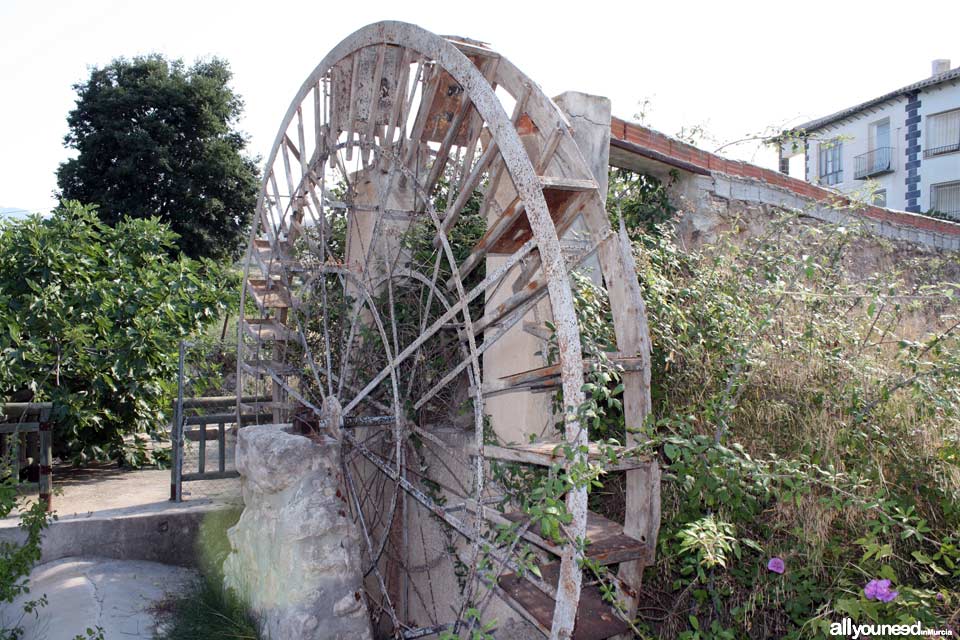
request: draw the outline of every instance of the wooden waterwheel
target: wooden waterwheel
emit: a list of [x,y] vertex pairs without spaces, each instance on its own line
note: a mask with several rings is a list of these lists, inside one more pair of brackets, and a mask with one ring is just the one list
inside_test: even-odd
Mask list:
[[[652,561],[659,473],[649,461],[620,460],[612,471],[627,473],[627,519],[620,525],[588,511],[586,487],[571,488],[565,498],[571,520],[563,529],[568,540],[589,539],[585,554],[603,565],[619,564],[618,590],[627,610],[617,614],[579,569],[577,545],[546,540],[503,497],[491,471],[498,462],[558,470],[591,456],[587,432],[578,421],[585,367],[569,272],[592,265],[608,291],[617,343],[614,359],[624,363],[624,411],[628,424],[639,426],[649,411],[649,339],[632,254],[621,236],[611,230],[602,194],[561,110],[509,61],[480,43],[435,35],[408,23],[382,22],[361,29],[338,44],[304,81],[289,107],[267,160],[246,260],[238,383],[242,395],[268,392],[275,423],[301,422],[326,428],[341,437],[345,498],[362,534],[366,598],[376,636],[412,638],[451,633],[465,637],[484,623],[489,590],[550,638],[604,638],[623,633],[635,608],[641,568]],[[519,407],[531,403],[549,406],[549,393],[562,394],[561,428],[537,426],[537,441],[530,444]],[[496,525],[522,522],[520,543],[497,542]],[[540,571],[523,571],[518,553],[529,544],[541,555]],[[540,356],[543,366],[509,370],[518,353],[522,362]],[[556,444],[572,443],[573,462],[558,454]]]

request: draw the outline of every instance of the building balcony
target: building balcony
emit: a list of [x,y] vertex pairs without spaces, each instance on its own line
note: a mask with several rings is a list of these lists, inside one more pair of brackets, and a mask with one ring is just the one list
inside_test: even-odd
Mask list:
[[893,148],[889,147],[880,147],[855,157],[855,168],[854,179],[866,179],[893,171]]

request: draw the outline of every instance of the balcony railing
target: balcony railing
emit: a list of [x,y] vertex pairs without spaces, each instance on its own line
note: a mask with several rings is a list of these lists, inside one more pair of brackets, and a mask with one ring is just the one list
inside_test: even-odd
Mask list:
[[893,148],[889,147],[880,147],[855,157],[855,179],[864,179],[893,171],[892,159],[893,157]]
[[926,149],[924,152],[924,157],[928,158],[939,155],[960,151],[960,140],[959,142]]

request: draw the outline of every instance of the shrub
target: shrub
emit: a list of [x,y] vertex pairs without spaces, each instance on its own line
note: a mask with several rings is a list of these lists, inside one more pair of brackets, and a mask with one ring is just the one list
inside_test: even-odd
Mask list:
[[[960,621],[960,344],[955,265],[930,254],[895,252],[856,229],[804,221],[793,211],[767,220],[761,237],[732,234],[700,250],[681,251],[671,239],[669,189],[657,179],[612,172],[608,213],[616,226],[623,224],[633,244],[651,332],[653,413],[645,425],[625,424],[621,401],[621,369],[607,354],[614,347],[607,293],[585,276],[572,277],[584,356],[590,359],[578,416],[605,455],[616,455],[606,444],[624,441],[628,430],[642,431],[663,469],[662,518],[656,565],[647,569],[634,631],[642,637],[705,639],[830,637],[831,624],[849,616],[855,624],[914,624],[943,629]],[[590,488],[590,508],[622,522],[625,505],[622,477],[579,461],[536,471],[511,463],[493,463],[493,480],[546,538],[563,543],[569,517],[562,497],[573,485]],[[585,558],[582,566],[600,581],[601,595],[619,605],[608,570]],[[498,539],[514,545],[519,534],[516,527],[498,530]],[[893,268],[870,269],[870,251]],[[547,343],[547,360],[557,362],[555,337]],[[575,460],[574,448],[558,447],[567,460]],[[564,404],[558,394],[554,405],[556,418]]]
[[[5,459],[0,459],[0,519],[9,517],[18,506],[22,508],[20,519],[20,527],[26,536],[23,542],[0,541],[0,603],[13,603],[15,599],[29,593],[28,579],[32,569],[41,557],[41,534],[49,523],[49,516],[46,512],[44,503],[38,501],[28,508],[18,497],[16,480],[11,476],[12,468]],[[21,637],[22,630],[20,620],[0,619],[0,640],[15,640]],[[47,602],[41,597],[23,602],[22,616],[32,615]]]
[[100,222],[93,208],[67,201],[48,218],[33,217],[0,225],[0,372],[0,392],[4,397],[55,402],[56,452],[82,461],[109,456],[135,465],[145,462],[149,456],[140,440],[125,444],[124,435],[157,433],[164,424],[176,376],[178,341],[205,327],[229,305],[237,304],[229,292],[237,289],[228,273],[213,262],[185,259],[176,252],[176,234],[156,219],[127,219],[112,227]]
[[[960,576],[960,344],[955,284],[941,283],[942,268],[936,256],[893,262],[900,269],[874,273],[851,261],[866,244],[881,252],[890,250],[850,228],[799,222],[795,213],[771,220],[763,238],[727,238],[698,251],[679,251],[667,226],[657,224],[664,191],[651,182],[623,181],[614,173],[611,188],[621,199],[642,198],[643,204],[616,202],[610,214],[637,212],[631,232],[651,328],[654,412],[647,425],[625,425],[618,404],[605,400],[619,391],[617,373],[595,368],[588,377],[591,439],[624,438],[626,428],[643,428],[664,469],[663,510],[657,564],[646,571],[639,628],[661,638],[770,638],[829,637],[830,624],[848,615],[857,624],[921,622],[929,628],[957,625]],[[585,279],[577,279],[579,303],[586,352],[603,350],[604,333],[595,329],[605,293]],[[616,473],[591,495],[592,507],[616,517],[624,505]]]

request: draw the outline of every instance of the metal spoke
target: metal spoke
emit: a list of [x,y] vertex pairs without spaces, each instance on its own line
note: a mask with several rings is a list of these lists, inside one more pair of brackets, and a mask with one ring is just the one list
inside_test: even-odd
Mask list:
[[[356,509],[357,516],[363,532],[368,553],[372,553],[372,545],[369,534],[369,531],[364,520],[363,511],[359,504],[353,482],[349,469],[345,468],[344,473],[350,493],[353,498]],[[376,577],[381,590],[381,595],[388,604],[387,611],[391,618],[395,628],[400,628],[400,623],[396,616],[394,609],[390,601],[388,591],[381,573],[374,562],[372,569]]]
[[464,309],[469,303],[480,295],[492,284],[500,280],[509,270],[529,253],[535,246],[532,241],[528,241],[520,250],[513,254],[496,270],[488,276],[468,293],[461,296],[459,301],[452,305],[451,308],[434,321],[421,337],[409,345],[378,373],[344,409],[345,414],[355,406],[392,371],[421,345]]
[[[390,477],[398,481],[399,486],[432,513],[442,519],[455,530],[469,540],[488,545],[490,555],[524,577],[547,595],[556,596],[556,589],[528,572],[524,572],[509,556],[498,549],[493,542],[459,519],[449,513],[441,506],[436,504],[432,499],[411,483],[397,473],[396,469],[386,460],[372,452],[349,434],[343,436],[368,459]],[[476,509],[482,519],[483,509]]]

